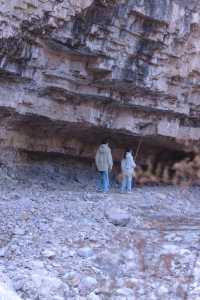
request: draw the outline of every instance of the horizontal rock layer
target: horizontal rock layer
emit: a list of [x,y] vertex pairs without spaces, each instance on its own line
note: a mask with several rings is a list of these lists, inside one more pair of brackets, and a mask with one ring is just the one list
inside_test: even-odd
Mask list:
[[200,4],[196,1],[165,0],[161,1],[153,0],[138,1],[134,0],[104,1],[106,0],[69,1],[13,0],[9,1],[1,0],[0,25],[0,124],[0,146],[32,151],[53,152],[91,158],[97,145],[103,137],[109,136],[115,149],[114,157],[119,158],[120,149],[126,146],[136,149],[139,139],[143,137],[143,151],[159,153],[161,149],[186,150],[195,146],[199,149],[200,131],[200,102],[199,98],[200,62]]

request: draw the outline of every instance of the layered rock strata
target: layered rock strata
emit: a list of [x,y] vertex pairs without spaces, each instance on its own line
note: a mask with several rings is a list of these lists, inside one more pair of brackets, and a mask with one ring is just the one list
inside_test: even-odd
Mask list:
[[114,154],[117,159],[121,149],[128,145],[136,149],[139,139],[143,138],[143,152],[160,153],[164,149],[174,151],[190,150],[194,146],[199,147],[200,133],[200,102],[199,98],[200,86],[200,1],[170,0],[117,0],[108,1],[104,0],[63,0],[58,1],[38,0],[0,0],[0,120],[1,124],[0,137],[1,148],[9,147],[22,150],[59,153],[91,158],[97,145],[103,137],[109,136],[115,150]]

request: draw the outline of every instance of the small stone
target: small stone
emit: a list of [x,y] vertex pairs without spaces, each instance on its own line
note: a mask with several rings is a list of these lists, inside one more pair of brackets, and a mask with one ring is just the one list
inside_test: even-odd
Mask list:
[[47,249],[43,251],[42,250],[42,254],[44,257],[51,258],[51,259],[55,257],[56,255],[56,253],[52,250]]
[[49,273],[47,271],[41,270],[31,274],[31,279],[35,288],[37,289],[42,296],[47,295],[49,295],[53,293],[55,294],[60,290],[63,288],[63,284],[61,280],[58,278],[53,276]]
[[25,234],[25,230],[18,227],[15,229],[15,230],[14,234],[17,235],[24,235]]
[[9,300],[22,300],[15,292],[10,286],[3,282],[0,282],[0,299]]
[[128,288],[121,288],[119,289],[118,289],[116,293],[118,294],[116,295],[127,296],[131,296],[129,295],[133,294],[133,290]]
[[94,255],[94,253],[93,249],[92,249],[88,247],[83,247],[85,248],[81,248],[77,251],[79,252],[77,252],[80,257],[86,258],[90,257]]
[[66,299],[60,296],[54,296],[53,300],[64,300]]
[[13,285],[16,291],[22,290],[22,289],[24,285],[23,280],[15,280],[13,283]]
[[167,198],[167,195],[162,193],[157,193],[156,195],[159,199],[164,200]]
[[105,211],[105,215],[109,221],[113,224],[117,226],[125,226],[129,223],[130,219],[130,217],[129,213],[124,210],[123,210],[119,208],[110,208]]
[[127,260],[131,260],[135,259],[135,255],[136,256],[134,252],[130,249],[127,250],[122,253],[122,256]]
[[32,260],[29,267],[32,269],[43,269],[44,267],[44,263],[42,261],[38,260],[34,260],[33,262]]
[[79,286],[80,294],[83,295],[87,295],[93,291],[97,286],[97,280],[95,278],[88,276],[86,277],[84,277],[81,281]]
[[0,257],[4,257],[6,255],[7,249],[6,247],[2,248],[0,250]]
[[71,273],[66,273],[63,278],[67,283],[69,286],[73,287],[77,287],[80,283],[80,275],[78,273],[74,272],[69,272]]
[[165,286],[162,285],[158,288],[157,292],[159,296],[167,295],[169,293],[169,289]]
[[94,293],[93,292],[91,293],[87,296],[87,300],[100,300],[100,297]]
[[[119,296],[115,295],[112,299],[111,297],[111,300],[127,300],[127,298],[128,297],[124,296],[119,295],[121,296],[117,295]],[[132,299],[131,298],[131,300],[132,300]]]
[[69,251],[65,249],[63,251],[63,257],[68,258],[66,257],[71,257],[75,256],[76,252],[75,250],[69,250]]

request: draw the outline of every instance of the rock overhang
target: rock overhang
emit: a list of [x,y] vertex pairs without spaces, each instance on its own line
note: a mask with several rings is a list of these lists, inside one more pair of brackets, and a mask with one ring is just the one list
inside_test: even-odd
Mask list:
[[[104,136],[109,136],[114,147],[119,148],[130,146],[135,150],[141,137],[144,141],[145,149],[154,151],[161,148],[168,150],[191,150],[193,146],[198,147],[200,138],[199,129],[199,92],[198,81],[199,77],[198,25],[193,32],[190,25],[197,21],[198,10],[191,1],[189,9],[182,1],[167,1],[160,3],[144,1],[143,6],[136,1],[86,1],[88,6],[74,3],[74,13],[60,12],[69,5],[67,0],[52,7],[50,1],[46,4],[52,13],[47,13],[47,7],[41,3],[31,8],[38,16],[38,23],[28,16],[26,8],[31,1],[27,0],[21,9],[23,13],[17,22],[17,29],[12,28],[12,22],[6,25],[14,42],[3,31],[2,48],[0,52],[1,66],[0,102],[1,110],[11,116],[2,118],[1,144],[32,151],[49,151],[53,149],[57,152],[71,154],[73,147],[80,150],[74,152],[77,156],[83,155],[85,147],[90,154]],[[14,14],[18,15],[18,4],[12,6]],[[71,140],[72,147],[65,145],[65,140]],[[52,17],[56,25],[52,27]]]

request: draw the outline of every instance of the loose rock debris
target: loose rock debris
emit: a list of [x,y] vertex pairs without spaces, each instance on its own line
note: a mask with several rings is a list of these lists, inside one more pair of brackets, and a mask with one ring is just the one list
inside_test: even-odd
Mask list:
[[[168,186],[135,188],[131,194],[120,194],[117,189],[113,189],[107,194],[96,193],[94,185],[84,188],[66,182],[66,185],[59,184],[59,176],[55,173],[55,180],[50,182],[48,176],[38,174],[36,178],[25,176],[21,172],[20,176],[13,176],[13,180],[0,179],[1,194],[0,199],[0,269],[2,273],[12,284],[6,284],[7,295],[14,295],[14,289],[20,298],[26,300],[80,300],[99,300],[167,299],[180,300],[184,299],[197,300],[200,296],[199,286],[200,262],[199,254],[200,236],[200,221],[199,214],[200,208],[199,187],[193,187],[183,190],[179,187]],[[14,299],[8,296],[8,300],[18,300],[16,295]],[[0,289],[0,300],[4,290]]]

